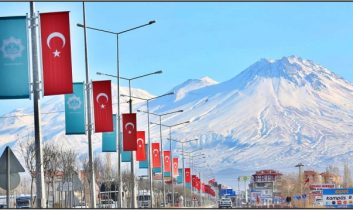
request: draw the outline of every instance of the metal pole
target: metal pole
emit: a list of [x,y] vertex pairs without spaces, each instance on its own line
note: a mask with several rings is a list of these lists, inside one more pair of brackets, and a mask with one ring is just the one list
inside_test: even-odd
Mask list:
[[161,165],[162,175],[162,179],[163,195],[163,201],[164,207],[166,207],[165,190],[164,172],[164,152],[163,147],[162,132],[161,115],[159,115],[160,121],[160,137],[161,153],[162,161]]
[[174,193],[173,178],[173,162],[172,147],[171,131],[171,127],[169,127],[170,131],[169,129],[170,149],[170,156],[171,160],[170,162],[171,168],[170,166],[171,170],[171,180],[172,196],[172,206],[174,206]]
[[[191,174],[195,173],[193,172],[194,168],[194,158],[195,157],[191,156],[191,171],[192,173]],[[191,186],[191,187],[191,195],[193,198],[194,190],[193,186]],[[196,204],[194,203],[196,203],[193,199],[192,197],[193,206],[195,207]],[[196,196],[195,197],[196,199]]]
[[[92,141],[92,135],[91,108],[91,98],[89,82],[89,73],[88,64],[87,43],[87,39],[86,28],[85,26],[84,28],[84,32],[85,60],[85,68],[86,90],[87,112],[87,116],[88,130],[87,128],[88,134],[88,142],[89,170],[89,174],[91,182],[90,183],[90,208],[96,208],[96,204],[95,179],[93,158]],[[85,7],[85,3],[83,1],[83,24],[86,26]]]
[[149,100],[147,100],[147,109],[148,127],[148,140],[149,144],[148,148],[149,160],[149,169],[148,167],[149,173],[149,178],[150,196],[150,200],[151,200],[150,204],[150,208],[153,208],[153,180],[152,175],[153,177],[152,170],[152,154],[150,134],[150,126],[149,109]]
[[200,185],[199,195],[200,203],[200,208],[202,205],[202,196],[201,192],[202,190],[202,186],[201,181],[202,183],[201,178],[201,171],[199,171],[199,175],[200,183],[201,187]]
[[122,188],[121,169],[121,143],[119,143],[123,140],[119,137],[121,137],[120,118],[120,81],[119,77],[120,77],[119,58],[119,36],[117,35],[117,79],[117,117],[117,127],[118,133],[117,131],[118,153],[118,204],[118,208],[122,208]]
[[7,208],[10,208],[10,156],[9,147],[5,148],[7,149],[7,168],[6,166],[7,172],[7,189],[6,196],[7,194],[6,200],[7,204]]
[[39,101],[40,85],[40,81],[38,69],[38,63],[37,40],[37,33],[35,25],[36,25],[36,20],[34,12],[34,2],[30,2],[31,32],[31,38],[32,60],[33,82],[33,99],[34,119],[35,141],[35,145],[36,167],[36,208],[44,208],[45,203],[44,182],[44,177],[42,161],[42,147],[41,132],[40,123],[41,125],[40,116],[40,106]]
[[184,163],[185,165],[184,160],[184,144],[182,141],[182,161],[183,167],[182,165],[183,169],[183,173],[182,171],[183,175],[182,179],[183,183],[183,198],[184,196],[183,203],[184,208],[186,205],[185,206],[186,202],[186,198],[185,183],[185,167]]
[[[131,208],[135,208],[136,204],[135,182],[134,171],[134,153],[135,152],[131,151],[131,178],[132,183],[131,196]],[[129,98],[130,96],[129,105],[129,110],[131,114],[132,112],[132,107],[131,90],[131,80],[129,80]]]

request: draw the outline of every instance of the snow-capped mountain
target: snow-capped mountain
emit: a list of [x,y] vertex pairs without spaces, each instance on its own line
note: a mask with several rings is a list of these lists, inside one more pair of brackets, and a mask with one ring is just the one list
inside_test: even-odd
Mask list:
[[[174,95],[150,101],[150,112],[164,113],[181,109],[185,112],[163,117],[163,124],[171,125],[189,120],[192,122],[172,129],[172,139],[185,140],[199,138],[200,142],[192,142],[185,145],[185,150],[191,151],[201,147],[208,158],[207,163],[202,165],[211,167],[218,178],[226,181],[231,178],[233,183],[237,174],[251,173],[255,170],[272,168],[283,171],[294,170],[294,165],[301,161],[307,168],[322,169],[331,164],[349,160],[353,154],[353,143],[349,140],[353,138],[353,85],[333,73],[327,69],[311,61],[294,56],[273,60],[263,59],[255,63],[233,78],[227,81],[219,83],[207,77],[197,80],[189,80],[173,88]],[[87,141],[85,136],[64,136],[64,112],[59,112],[55,114],[42,114],[42,132],[44,141],[56,141],[71,148],[74,144],[76,150],[82,154],[87,152]],[[0,118],[0,137],[2,146],[10,144],[15,146],[17,135],[24,136],[32,129],[33,117]],[[42,113],[64,111],[63,96],[55,96],[42,103]],[[145,114],[138,113],[138,130],[147,130],[147,118]],[[159,126],[151,126],[151,141],[159,141]],[[100,135],[94,134],[94,146],[96,153],[100,152],[101,142]],[[22,115],[30,112],[31,108],[21,110],[16,110],[4,116]],[[166,138],[169,134],[169,129],[163,128],[163,140],[165,148],[169,148],[169,142]],[[138,94],[145,98],[152,95],[141,90],[135,90],[134,94]],[[134,104],[134,108],[145,109],[145,101]],[[173,143],[173,149],[180,149],[181,145]],[[123,104],[122,112],[127,112],[127,104]],[[151,121],[155,122],[160,119],[151,116]]]

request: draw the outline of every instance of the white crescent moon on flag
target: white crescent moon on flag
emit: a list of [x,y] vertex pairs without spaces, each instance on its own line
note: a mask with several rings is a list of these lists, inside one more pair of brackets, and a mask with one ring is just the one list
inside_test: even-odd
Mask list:
[[177,168],[177,163],[176,162],[173,164],[175,169]]
[[63,43],[62,47],[63,49],[66,43],[66,40],[64,35],[62,33],[58,32],[54,32],[50,34],[47,38],[47,44],[50,49],[51,49],[50,43],[51,39],[54,39],[52,38],[57,37],[61,39]]
[[[131,126],[133,130],[135,128],[134,124],[132,122],[128,122],[127,124],[126,122],[125,129],[128,130],[128,126]],[[128,132],[131,133],[131,132],[132,131]]]
[[98,104],[99,102],[99,98],[102,97],[106,98],[106,101],[110,100],[109,99],[107,94],[105,93],[100,93],[96,96],[96,100]]
[[170,160],[169,156],[165,156],[165,161],[168,162],[169,162],[169,158]]
[[[144,142],[145,141],[141,138],[138,138],[137,140],[137,144],[140,146],[138,147],[142,147],[142,145]],[[142,143],[139,144],[140,141]]]
[[153,149],[153,153],[156,157],[158,155],[159,151],[158,149]]

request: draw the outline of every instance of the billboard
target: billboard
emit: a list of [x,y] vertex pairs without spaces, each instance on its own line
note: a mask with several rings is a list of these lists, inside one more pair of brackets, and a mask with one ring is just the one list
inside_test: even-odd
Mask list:
[[340,208],[341,207],[349,208],[353,208],[353,188],[336,188],[334,189],[323,189],[323,204],[328,207]]
[[335,185],[333,184],[313,184],[309,185],[310,190],[317,190],[328,189],[335,188]]

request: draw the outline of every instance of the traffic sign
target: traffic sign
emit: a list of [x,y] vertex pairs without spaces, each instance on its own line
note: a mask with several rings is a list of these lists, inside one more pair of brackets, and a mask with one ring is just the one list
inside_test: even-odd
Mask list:
[[[20,183],[20,175],[17,173],[14,173],[10,174],[10,190],[12,190],[16,188]],[[6,174],[0,174],[0,188],[1,188],[5,190],[6,190],[7,184],[7,179]]]
[[[7,146],[5,149],[5,150],[0,158],[0,174],[6,174],[7,172],[7,158],[9,157],[10,161],[10,173],[26,172],[25,171],[25,170],[10,148]],[[8,155],[9,152],[9,156]]]

